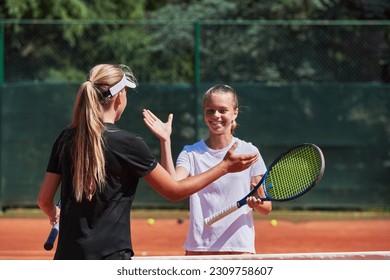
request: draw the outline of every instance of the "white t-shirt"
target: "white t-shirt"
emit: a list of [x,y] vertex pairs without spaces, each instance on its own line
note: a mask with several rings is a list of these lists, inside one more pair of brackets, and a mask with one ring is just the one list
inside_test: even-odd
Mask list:
[[[215,181],[205,188],[190,197],[190,223],[188,232],[184,247],[187,251],[203,251],[246,252],[255,253],[254,239],[255,237],[252,210],[246,205],[210,226],[207,226],[203,223],[205,218],[241,199],[250,191],[251,177],[265,174],[266,167],[261,156],[259,160],[246,170],[236,173],[228,173]],[[258,149],[252,144],[234,137],[232,143],[227,147],[221,150],[213,150],[208,148],[203,139],[192,145],[185,146],[178,157],[176,165],[177,167],[181,166],[188,170],[191,176],[201,173],[211,168],[219,163],[234,143],[238,141],[238,146],[233,153],[240,154],[259,153]]]

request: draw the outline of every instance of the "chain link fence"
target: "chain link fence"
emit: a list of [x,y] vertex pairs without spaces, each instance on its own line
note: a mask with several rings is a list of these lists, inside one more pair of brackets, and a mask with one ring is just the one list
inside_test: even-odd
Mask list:
[[[268,165],[276,155],[293,145],[303,142],[316,142],[324,151],[327,164],[324,178],[316,189],[299,200],[274,206],[297,208],[334,208],[351,209],[372,208],[389,209],[390,201],[390,85],[389,68],[390,22],[384,21],[329,21],[182,21],[176,22],[158,21],[142,22],[120,21],[1,21],[0,47],[4,63],[0,59],[1,143],[1,166],[0,207],[35,207],[35,200],[46,166],[52,143],[62,128],[69,123],[74,99],[79,84],[85,80],[90,68],[99,63],[125,63],[133,69],[140,84],[135,93],[129,97],[128,108],[119,125],[140,134],[150,146],[153,152],[159,157],[159,143],[143,124],[141,114],[143,108],[149,108],[164,120],[170,112],[174,113],[173,152],[174,159],[185,144],[190,144],[207,135],[207,128],[203,125],[201,94],[215,83],[228,83],[237,90],[240,101],[237,136],[251,142],[259,148]],[[171,203],[162,198],[142,181],[135,202],[137,207],[187,207],[187,202]]]
[[359,22],[337,21],[332,22],[320,21],[309,22],[293,21],[232,21],[181,21],[175,22],[156,21],[152,22],[82,21],[56,22],[50,21],[3,21],[5,43],[4,52],[4,83],[43,81],[47,82],[56,81],[79,82],[91,67],[98,62],[125,63],[130,65],[138,75],[141,82],[154,83],[192,83],[197,79],[201,82],[289,83],[304,82],[328,83],[389,82],[390,46],[390,21],[365,21]]

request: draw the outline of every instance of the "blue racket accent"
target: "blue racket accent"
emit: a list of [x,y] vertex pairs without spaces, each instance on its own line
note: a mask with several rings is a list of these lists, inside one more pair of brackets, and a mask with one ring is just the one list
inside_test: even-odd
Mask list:
[[[59,232],[59,222],[58,222],[53,225],[53,226],[45,243],[44,244],[44,249],[48,251],[52,249],[54,246],[55,241]],[[57,207],[61,208],[61,200],[59,200],[57,204]]]

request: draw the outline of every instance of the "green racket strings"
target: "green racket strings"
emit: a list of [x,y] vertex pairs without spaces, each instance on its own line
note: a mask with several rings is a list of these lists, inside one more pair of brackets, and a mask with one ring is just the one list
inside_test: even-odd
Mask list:
[[276,163],[271,169],[265,181],[267,195],[271,198],[277,200],[284,200],[293,198],[301,194],[311,187],[320,175],[322,167],[322,161],[321,156],[318,150],[311,146],[303,146],[289,152]]

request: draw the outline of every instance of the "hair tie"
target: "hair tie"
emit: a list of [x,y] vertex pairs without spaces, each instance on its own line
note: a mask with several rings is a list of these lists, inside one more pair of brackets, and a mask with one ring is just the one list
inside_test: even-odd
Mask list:
[[102,93],[95,85],[91,80],[87,79],[87,82],[90,82],[92,85],[94,89],[97,93],[99,97],[101,100],[109,96],[111,96],[109,92],[107,93]]

